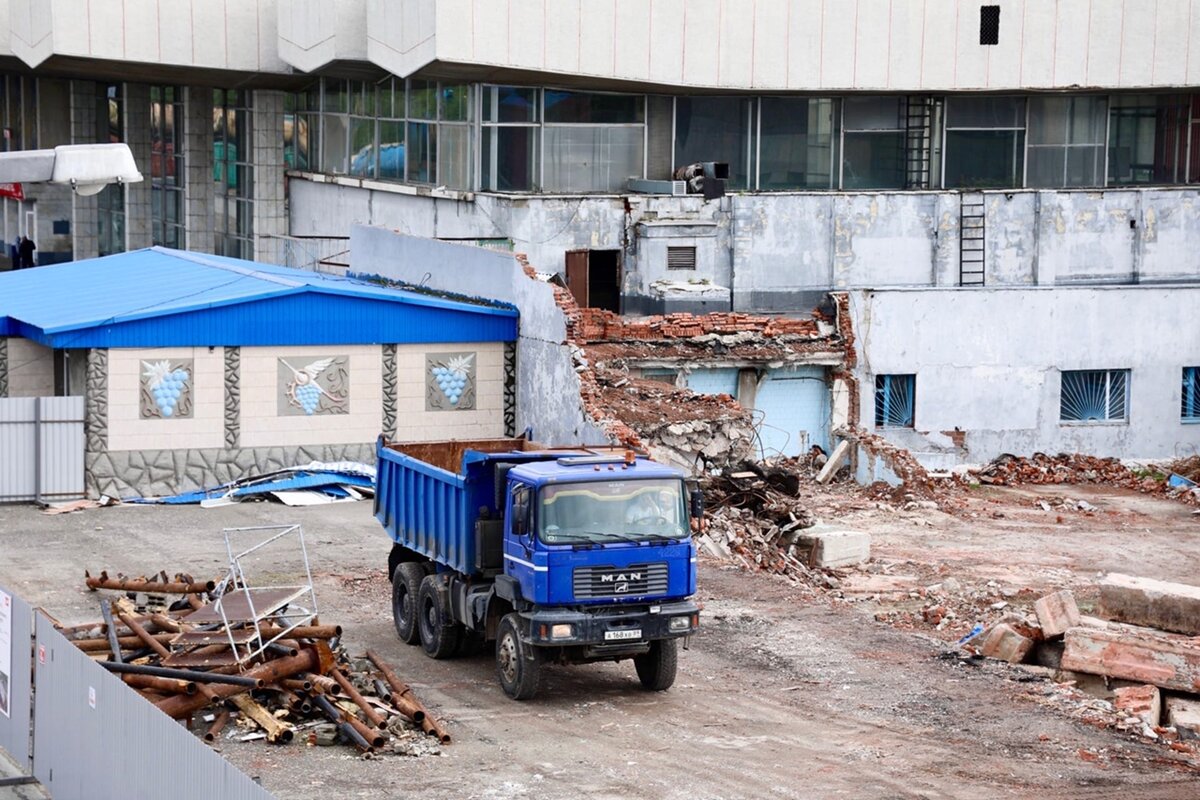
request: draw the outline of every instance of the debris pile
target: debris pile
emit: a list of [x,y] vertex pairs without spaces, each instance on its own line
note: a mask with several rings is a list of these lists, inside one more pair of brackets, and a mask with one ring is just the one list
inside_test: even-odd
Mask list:
[[230,581],[197,581],[185,574],[130,578],[102,573],[95,577],[84,573],[88,589],[121,592],[100,598],[101,621],[58,629],[75,645],[165,713],[184,722],[211,743],[223,738],[246,741],[260,739],[279,744],[300,740],[311,745],[349,744],[367,757],[383,753],[422,755],[436,753],[451,737],[394,671],[373,651],[352,659],[340,643],[341,626],[323,624],[313,615],[298,619],[287,607],[303,598],[274,589],[252,589]]
[[[1186,484],[1191,482],[1184,473],[1190,470],[1200,471],[1200,456],[1186,459],[1169,466],[1167,472],[1151,469],[1135,471],[1117,459],[1077,454],[1060,454],[1053,456],[1043,453],[1036,453],[1028,458],[1007,454],[999,456],[987,465],[970,474],[981,483],[995,485],[1046,484],[1095,484],[1120,487],[1139,492],[1175,498],[1195,504],[1200,501],[1200,490]],[[1172,475],[1183,477],[1184,481],[1173,480]]]
[[902,482],[904,491],[928,497],[933,495],[934,491],[933,481],[927,471],[908,450],[892,444],[882,437],[855,426],[836,430],[835,435],[855,443],[870,456],[879,457]]
[[1200,739],[1200,627],[1200,588],[1112,573],[1099,580],[1101,618],[1082,616],[1072,593],[1064,590],[1043,597],[1035,603],[1033,616],[1010,612],[992,625],[965,637],[961,644],[981,655],[1017,664],[1030,663],[1056,681],[1100,696],[1100,710],[1115,713],[1115,727],[1172,745],[1172,749],[1195,755],[1198,751],[1194,743],[1176,747],[1178,740]]
[[225,506],[246,500],[262,500],[273,499],[289,506],[306,506],[358,500],[374,496],[375,468],[369,465],[355,462],[315,462],[259,474],[251,474],[217,486],[165,497],[131,498],[126,502],[173,505],[198,504],[205,508]]

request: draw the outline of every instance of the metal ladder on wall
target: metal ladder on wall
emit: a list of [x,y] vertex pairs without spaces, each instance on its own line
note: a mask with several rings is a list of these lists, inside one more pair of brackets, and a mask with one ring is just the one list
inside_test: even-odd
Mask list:
[[983,193],[964,193],[960,195],[960,271],[959,286],[985,286],[985,199]]
[[935,99],[928,96],[908,96],[905,101],[902,122],[905,133],[903,144],[902,162],[905,170],[905,189],[929,189],[932,185],[932,173],[931,169]]

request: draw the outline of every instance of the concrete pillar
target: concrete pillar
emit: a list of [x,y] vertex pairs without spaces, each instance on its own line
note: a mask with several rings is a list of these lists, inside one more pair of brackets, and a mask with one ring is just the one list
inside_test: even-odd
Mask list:
[[142,182],[129,184],[126,188],[126,249],[131,250],[149,247],[152,243],[151,204],[151,146],[150,93],[148,84],[125,83],[124,91],[125,142],[129,145],[138,168],[145,178]]
[[[100,134],[97,117],[97,87],[94,81],[72,80],[70,86],[71,142],[77,144],[88,144],[100,141]],[[98,254],[98,203],[96,195],[85,197],[74,195],[72,211],[72,249],[76,260],[95,258]]]
[[256,260],[282,264],[281,240],[276,237],[288,234],[288,222],[284,199],[284,179],[285,168],[283,146],[284,92],[260,90],[252,93],[252,163],[254,167],[254,197],[253,228]]
[[184,94],[183,144],[185,160],[184,195],[187,250],[214,253],[214,204],[213,90],[205,87],[185,87]]

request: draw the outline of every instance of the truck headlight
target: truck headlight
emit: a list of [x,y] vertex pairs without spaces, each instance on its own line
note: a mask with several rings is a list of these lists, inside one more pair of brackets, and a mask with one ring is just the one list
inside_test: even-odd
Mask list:
[[689,630],[691,626],[691,620],[690,616],[679,616],[669,619],[669,632],[677,632]]
[[572,624],[556,624],[551,627],[550,636],[551,640],[560,639],[564,639],[575,638]]

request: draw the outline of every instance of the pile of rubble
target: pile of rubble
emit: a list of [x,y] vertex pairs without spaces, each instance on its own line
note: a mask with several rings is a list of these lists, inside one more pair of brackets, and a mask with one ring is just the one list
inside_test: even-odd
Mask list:
[[1181,753],[1197,754],[1197,745],[1179,741],[1200,739],[1200,626],[1200,588],[1111,573],[1099,581],[1101,618],[1082,616],[1071,592],[1063,590],[1037,600],[1032,616],[1011,612],[975,636],[965,637],[963,645],[984,656],[1026,665],[1054,680],[1100,696],[1101,709],[1115,713],[1115,726],[1170,745]]
[[868,456],[880,458],[884,463],[901,481],[905,492],[929,496],[934,494],[934,483],[928,472],[909,451],[891,443],[879,435],[873,434],[860,427],[855,426],[837,429],[835,435],[858,445]]
[[[1200,473],[1200,457],[1193,457],[1167,465],[1162,469],[1133,470],[1116,459],[1077,454],[1060,454],[1053,456],[1041,452],[1027,458],[1006,454],[998,457],[989,464],[971,473],[972,478],[982,483],[993,485],[1047,484],[1099,484],[1124,488],[1135,491],[1169,497],[1194,504],[1200,502],[1200,491],[1187,473]],[[1171,476],[1178,476],[1184,480],[1173,480]]]
[[75,645],[165,713],[191,727],[204,723],[202,737],[211,744],[223,736],[244,741],[260,739],[279,744],[300,740],[315,745],[330,745],[342,741],[368,757],[380,753],[422,755],[437,752],[451,737],[394,671],[376,654],[368,650],[363,658],[351,658],[340,644],[341,626],[321,624],[315,617],[297,625],[270,590],[253,590],[225,581],[195,582],[189,575],[112,578],[102,571],[97,578],[85,573],[87,588],[120,592],[118,596],[104,595],[100,601],[101,621],[58,629]]

